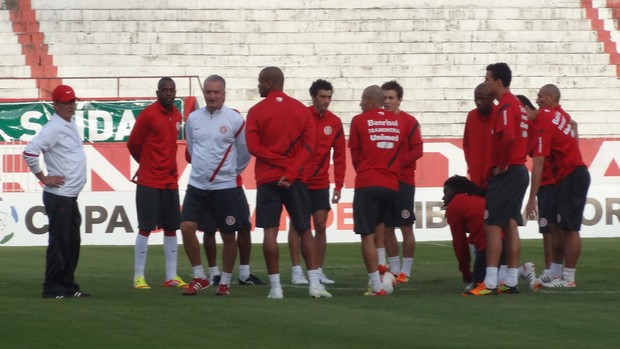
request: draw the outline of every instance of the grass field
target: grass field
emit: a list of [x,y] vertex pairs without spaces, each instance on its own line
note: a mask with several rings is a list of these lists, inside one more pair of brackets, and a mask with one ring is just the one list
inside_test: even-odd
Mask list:
[[[368,277],[363,269],[359,244],[334,244],[329,246],[325,270],[338,283],[328,288],[335,297],[330,299],[310,299],[306,287],[291,287],[288,254],[282,244],[281,267],[285,296],[283,300],[266,300],[268,286],[232,286],[230,297],[214,297],[215,289],[208,289],[193,297],[181,297],[181,290],[155,287],[149,290],[136,290],[131,287],[133,268],[133,247],[83,247],[77,278],[84,290],[94,297],[83,299],[40,299],[45,247],[0,247],[2,274],[0,281],[0,348],[209,348],[480,348],[489,346],[507,348],[620,348],[620,300],[620,239],[583,239],[583,250],[577,274],[578,287],[574,289],[545,290],[535,293],[523,286],[521,294],[486,297],[461,297],[462,286],[449,241],[418,243],[414,268],[413,283],[398,287],[395,294],[380,298],[362,297]],[[161,246],[151,246],[147,267],[147,280],[153,287],[162,281],[164,265]],[[523,241],[522,261],[530,260],[540,265],[542,261],[541,241],[536,240]],[[252,272],[266,281],[266,274],[260,245],[254,245]],[[189,281],[189,264],[182,250],[179,256],[179,273]]]

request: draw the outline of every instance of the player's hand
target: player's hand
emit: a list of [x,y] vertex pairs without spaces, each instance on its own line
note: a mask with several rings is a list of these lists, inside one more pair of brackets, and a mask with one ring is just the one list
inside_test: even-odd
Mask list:
[[291,185],[291,184],[285,176],[282,176],[278,182],[277,185],[281,187],[287,188],[288,189]]
[[334,190],[331,202],[334,204],[338,203],[341,197],[341,192],[336,190]]
[[537,201],[535,197],[529,199],[526,208],[526,217],[530,220],[534,220],[536,219],[538,215],[537,206]]
[[65,181],[65,177],[63,176],[53,175],[55,176],[44,176],[41,182],[45,185],[49,186],[58,187],[64,185]]

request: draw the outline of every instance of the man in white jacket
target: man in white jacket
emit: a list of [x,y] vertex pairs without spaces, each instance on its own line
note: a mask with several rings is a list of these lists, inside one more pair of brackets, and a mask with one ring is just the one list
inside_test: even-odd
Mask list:
[[209,286],[209,282],[204,272],[200,256],[200,244],[196,236],[197,226],[204,221],[205,211],[214,217],[223,241],[223,258],[221,278],[215,295],[230,295],[230,283],[237,250],[235,232],[250,226],[247,204],[234,199],[238,196],[237,178],[246,167],[251,156],[247,149],[244,130],[245,122],[242,116],[236,111],[224,105],[225,97],[225,81],[220,75],[211,75],[203,83],[206,106],[191,113],[185,125],[187,142],[187,149],[192,165],[188,186],[183,204],[181,229],[184,247],[193,269],[193,280],[183,295],[194,295],[200,290]]
[[[23,156],[30,169],[43,185],[43,201],[49,221],[49,237],[46,258],[46,270],[42,298],[87,297],[87,293],[81,292],[80,287],[74,280],[74,274],[78,263],[81,240],[80,234],[81,216],[76,199],[86,183],[86,160],[82,140],[73,117],[76,107],[76,98],[74,90],[70,86],[60,85],[54,89],[52,96],[55,114],[43,127],[39,134],[30,141],[23,152]],[[39,156],[42,152],[48,174],[45,175],[40,165]]]

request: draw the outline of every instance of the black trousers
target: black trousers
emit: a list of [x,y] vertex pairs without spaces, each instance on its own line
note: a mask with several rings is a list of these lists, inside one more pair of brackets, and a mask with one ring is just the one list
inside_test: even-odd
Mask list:
[[74,274],[78,264],[81,240],[80,234],[81,216],[78,208],[77,197],[67,197],[45,192],[43,194],[43,201],[49,221],[49,236],[46,260],[45,280],[43,286],[43,297],[49,297],[64,296],[68,294],[73,294],[81,289],[74,279]]

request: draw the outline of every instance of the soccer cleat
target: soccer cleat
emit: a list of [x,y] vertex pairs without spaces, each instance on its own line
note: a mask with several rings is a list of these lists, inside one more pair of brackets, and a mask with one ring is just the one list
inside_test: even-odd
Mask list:
[[186,283],[177,275],[175,278],[165,281],[162,285],[162,287],[170,287],[187,288],[190,286]]
[[410,279],[406,274],[401,272],[402,273],[399,273],[395,280],[397,284],[403,283],[407,283],[411,280]]
[[519,289],[518,286],[509,286],[503,283],[497,287],[497,293],[502,294],[515,294],[519,293]]
[[546,283],[543,283],[541,286],[548,288],[572,288],[576,287],[576,282],[573,282],[569,283],[564,280],[561,278],[556,278],[551,281]]
[[320,286],[314,287],[309,287],[309,293],[310,297],[317,298],[332,298],[332,295],[328,292],[326,290],[321,284]]
[[53,299],[63,299],[64,297],[64,295],[59,295],[48,293],[43,293],[42,296],[42,298]]
[[71,298],[78,298],[91,297],[91,295],[87,293],[80,291],[76,291],[76,292],[68,293],[64,296],[66,297]]
[[265,285],[266,283],[259,279],[259,278],[252,274],[250,274],[249,277],[244,280],[239,279],[239,285]]
[[532,285],[530,286],[532,290],[537,291],[544,284],[552,282],[555,278],[552,276],[543,274],[538,278],[534,280]]
[[464,292],[466,292],[471,290],[478,285],[471,282],[469,283],[467,283],[464,289]]
[[336,282],[333,280],[328,278],[324,273],[320,273],[319,278],[320,283],[323,284],[333,284]]
[[215,294],[217,296],[226,296],[230,295],[230,290],[229,285],[225,284],[220,284],[219,283],[218,288]]
[[277,289],[272,288],[269,293],[267,297],[267,298],[274,299],[283,299],[283,292],[281,288],[275,288]]
[[218,275],[214,275],[211,279],[210,277],[210,284],[213,286],[218,286],[221,280],[221,276],[220,274],[216,274]]
[[525,262],[519,269],[519,274],[530,287],[531,289],[534,283],[536,278],[535,271],[535,267],[534,263],[530,262]]
[[135,278],[133,283],[133,287],[137,289],[150,289],[150,287],[146,282],[144,278],[145,277],[139,276]]
[[208,288],[210,285],[208,279],[193,278],[192,282],[190,283],[188,288],[183,292],[183,295],[196,295],[197,292],[204,289]]
[[308,285],[309,283],[304,274],[302,273],[293,273],[291,279],[291,283],[294,285]]
[[370,289],[363,293],[364,296],[387,296],[387,292],[385,290],[381,289],[381,290],[376,292],[371,289]]
[[497,289],[488,289],[483,281],[482,283],[480,283],[474,288],[468,291],[463,292],[462,295],[465,296],[480,296],[497,295]]

